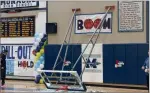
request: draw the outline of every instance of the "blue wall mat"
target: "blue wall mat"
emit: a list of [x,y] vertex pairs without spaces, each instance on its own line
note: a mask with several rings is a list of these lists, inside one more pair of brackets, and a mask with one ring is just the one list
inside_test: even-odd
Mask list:
[[[73,50],[72,54],[73,52],[72,57],[73,61],[72,68],[74,64],[80,55],[82,50],[81,49],[81,45],[72,45],[72,52]],[[82,70],[82,66],[81,57],[80,59],[75,68],[75,69],[78,73],[80,75]]]
[[54,63],[58,54],[58,53],[60,46],[58,45],[46,45],[45,48],[45,60],[44,69],[47,70],[52,70]]
[[[53,68],[54,62],[55,64],[56,57],[57,57],[60,46],[58,45],[46,45],[44,51],[45,49],[45,60],[44,69],[47,70],[52,70]],[[49,73],[45,73],[49,76],[52,74]]]
[[[148,44],[104,44],[103,47],[103,81],[104,83],[108,83],[127,84],[145,84],[146,82],[145,75],[144,71],[141,70],[141,66],[142,66],[145,60],[148,56]],[[49,45],[45,46],[45,65],[44,69],[49,70],[51,70],[53,66],[59,51],[61,45],[55,44],[56,45],[52,44],[54,45]],[[72,68],[71,67],[72,67],[79,56],[81,52],[81,45],[70,45],[69,47],[68,54],[66,59],[72,63],[70,67],[68,67],[64,68],[67,70]],[[82,67],[81,58],[79,62],[76,66],[75,70],[80,74],[82,69]],[[120,68],[115,68],[115,66],[116,60],[125,62],[124,63],[124,66]],[[61,70],[62,64],[64,62],[62,62],[55,68]],[[65,49],[65,45],[64,47],[61,55],[62,59],[64,57]]]
[[[115,63],[118,59],[118,61],[122,61],[125,63],[123,64],[127,64],[124,62],[126,61],[125,58],[125,45],[121,44],[116,44],[114,48],[114,65],[113,65],[115,68]],[[120,84],[126,84],[127,80],[125,76],[125,66],[124,66],[120,68],[116,68],[115,71],[114,76],[115,74],[115,83]]]
[[[60,45],[47,45],[45,48],[45,58],[46,64],[45,65],[45,69],[52,69],[53,66],[55,62],[57,56],[60,48],[62,46]],[[63,61],[65,53],[66,46],[64,46],[60,55],[60,58],[59,59],[55,70],[61,70],[62,69]],[[71,49],[72,49],[70,45],[68,48],[68,51],[66,59],[68,61],[72,61],[72,53]],[[66,70],[70,68],[71,67],[65,67],[64,69]]]
[[126,45],[126,46],[125,52],[126,51],[125,55],[126,53],[125,57],[126,61],[125,64],[125,76],[124,77],[126,78],[126,82],[124,83],[129,84],[138,84],[138,78],[137,80],[138,74],[138,70],[137,65],[138,67],[137,55],[137,51],[138,53],[137,48],[137,44],[128,44],[130,45]]
[[116,83],[114,82],[115,78],[114,69],[115,71],[114,62],[114,50],[113,49],[114,45],[108,45],[104,44],[103,47],[103,82],[106,83]]
[[[62,46],[60,45],[56,44],[58,45],[49,45],[45,46],[45,65],[44,69],[49,70],[51,70],[54,64],[60,48]],[[81,45],[69,45],[68,50],[68,51],[67,55],[66,60],[71,62],[71,65],[69,66],[64,67],[64,70],[71,70],[71,69],[73,65],[75,60],[77,60],[77,59],[81,52]],[[61,58],[59,58],[58,63],[58,64],[55,70],[61,70],[62,68],[63,63],[63,59],[65,54],[66,49],[66,45],[64,45],[62,51],[61,56],[60,54]],[[81,71],[81,58],[76,66],[75,71],[79,72],[80,75]]]
[[[67,57],[66,55],[66,61],[68,61],[72,62],[73,61],[72,56],[72,51],[73,53],[72,48],[72,46],[70,44],[68,47]],[[62,58],[61,63],[63,63],[64,58],[67,46],[66,48],[66,45],[64,46],[63,47],[61,55]],[[67,71],[71,69],[71,65],[67,66],[64,66],[64,70],[68,70]],[[59,65],[58,65],[57,69],[63,70],[62,69],[63,64]]]
[[137,69],[138,67],[138,84],[146,84],[146,79],[145,74],[143,70],[141,70],[141,68],[145,60],[148,56],[148,52],[149,46],[148,44],[138,44],[138,56],[137,57],[138,65]]

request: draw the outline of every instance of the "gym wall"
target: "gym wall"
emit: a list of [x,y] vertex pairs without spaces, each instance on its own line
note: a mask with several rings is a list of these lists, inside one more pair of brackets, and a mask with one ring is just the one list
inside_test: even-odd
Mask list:
[[[32,53],[34,47],[33,46],[34,41],[34,36],[30,37],[2,37],[0,41],[2,50],[6,49],[8,50],[7,61],[6,68],[7,66],[7,68],[6,72],[7,76],[6,78],[13,79],[32,79],[34,76],[34,71],[35,73],[34,66],[34,62],[33,64],[34,58],[35,57]],[[46,31],[45,25],[46,21],[46,3],[45,1],[43,2],[40,1],[39,3],[39,7],[35,10],[30,10],[31,8],[26,11],[24,11],[17,13],[1,13],[1,18],[18,17],[31,16],[35,16],[35,33],[38,32],[42,32],[42,33]],[[25,63],[28,64],[23,66],[23,65],[21,64]]]
[[[77,14],[87,14],[100,13],[104,13],[105,11],[105,6],[111,5],[115,5],[115,9],[112,13],[112,33],[101,33],[99,38],[98,43],[110,44],[111,43],[146,43],[146,4],[145,0],[143,3],[144,3],[143,7],[145,8],[143,9],[144,15],[144,25],[143,23],[144,28],[143,32],[118,32],[118,2],[116,1],[94,1],[88,1],[84,2],[80,1],[71,1],[73,2],[66,1],[62,2],[58,1],[54,2],[48,2],[48,23],[55,22],[58,24],[58,29],[57,34],[49,34],[48,39],[48,43],[51,44],[58,44],[62,43],[66,32],[69,24],[69,22],[73,13],[72,10],[74,8],[81,8],[81,11]],[[74,30],[73,33],[71,41],[73,43],[86,43],[90,37],[92,35],[82,34],[74,34]]]
[[[145,85],[146,83],[146,77],[145,73],[141,68],[144,63],[144,62],[148,56],[148,49],[149,45],[147,44],[143,44],[139,43],[141,44],[96,44],[92,53],[94,55],[91,55],[90,59],[90,63],[91,63],[95,64],[95,63],[98,65],[93,65],[91,64],[90,67],[86,66],[85,70],[82,77],[82,81],[87,83],[94,84],[102,83],[121,84],[128,84],[141,85]],[[45,64],[44,69],[47,70],[51,70],[53,67],[60,48],[61,46],[61,44],[50,44],[45,47]],[[82,50],[83,46],[83,44],[70,44],[67,54],[66,60],[71,62],[71,65],[67,66],[63,69],[68,70],[70,70],[71,69],[78,58]],[[62,68],[63,63],[61,59],[61,58],[65,58],[64,57],[66,46],[64,46],[60,55],[61,57],[58,61],[55,70],[61,70]],[[79,75],[83,69],[84,63],[84,61],[80,59],[76,66],[74,70],[77,71]],[[117,67],[115,66],[116,64],[119,65],[119,63],[121,63],[125,64]],[[83,55],[85,59],[88,57],[84,56],[84,54],[86,54],[89,52],[85,53],[85,51]],[[100,57],[94,56],[95,54],[97,55],[101,55]],[[96,59],[96,61],[93,60]],[[99,64],[97,64],[97,63],[101,63]]]
[[[46,31],[45,27],[46,19],[46,10],[35,10],[33,11],[23,11],[20,13],[9,13],[11,14],[5,13],[1,13],[1,17],[18,17],[31,16],[35,16],[35,32],[42,32]],[[17,37],[13,38],[1,38],[1,43],[4,44],[17,44],[15,43],[19,44],[32,43],[33,43],[34,39],[34,37],[20,37],[16,38]],[[39,8],[46,8],[46,2],[40,2],[39,4]]]

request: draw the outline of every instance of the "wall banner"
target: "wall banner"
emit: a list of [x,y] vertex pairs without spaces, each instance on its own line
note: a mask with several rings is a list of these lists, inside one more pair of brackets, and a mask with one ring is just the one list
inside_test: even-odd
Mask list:
[[[78,34],[84,34],[91,33],[95,32],[100,22],[102,21],[105,14],[106,13],[102,13],[98,14],[80,14],[75,16],[75,33]],[[111,33],[112,31],[112,14],[110,13],[108,13],[106,18],[103,24],[102,28],[100,32],[107,33]],[[98,29],[97,32],[99,31]]]
[[144,10],[143,5],[144,7],[143,2],[144,1],[119,1],[118,4],[119,9],[118,12],[118,18],[119,16],[118,22],[118,26],[119,32],[131,32],[135,31],[133,32],[138,32],[143,31],[144,27],[144,12],[143,12]]
[[[87,58],[89,54],[92,47],[91,43],[86,50],[83,55],[84,59],[89,60],[87,61],[87,65],[83,74],[82,79],[83,82],[90,82],[95,83],[93,82],[99,83],[103,83],[103,44],[96,44],[94,48],[90,58],[88,59]],[[85,65],[85,63],[83,59],[82,60],[82,71]],[[83,51],[86,45],[87,44],[82,44],[82,51]]]
[[38,7],[39,5],[39,1],[27,0],[20,0],[22,1],[18,0],[1,0],[0,3],[0,8],[3,9],[8,9],[12,8],[10,9],[15,8],[25,8]]
[[8,51],[8,53],[6,63],[6,72],[7,76],[27,76],[31,77],[29,76],[34,76],[34,55],[32,54],[33,46],[32,44],[20,44],[22,45],[16,44],[2,44],[1,46],[2,50],[7,49]]

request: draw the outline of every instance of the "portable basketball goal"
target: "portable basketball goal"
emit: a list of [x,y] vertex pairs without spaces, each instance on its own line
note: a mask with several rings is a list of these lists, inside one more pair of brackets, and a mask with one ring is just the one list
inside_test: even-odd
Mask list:
[[[86,65],[87,67],[87,61],[89,60],[85,60],[85,58],[83,56],[83,54],[86,50],[89,44],[92,44],[92,46],[90,50],[90,52],[87,58],[88,59],[90,58],[91,54],[96,43],[98,39],[100,31],[101,31],[104,21],[105,20],[107,15],[109,11],[114,9],[116,7],[114,6],[107,6],[105,7],[106,11],[105,14],[102,20],[98,25],[95,31],[92,35],[88,42],[83,50],[80,55],[75,62],[72,68],[68,71],[64,70],[65,66],[70,64],[71,63],[66,61],[66,60],[68,49],[70,42],[72,30],[75,14],[80,11],[80,8],[74,9],[71,10],[74,12],[71,19],[68,29],[64,38],[64,40],[61,46],[56,59],[54,64],[52,70],[38,70],[44,82],[45,86],[49,89],[55,89],[56,91],[60,90],[71,91],[85,91],[87,90],[85,85],[84,84],[81,80],[81,78],[85,70]],[[81,58],[84,60],[85,64],[85,65],[80,75],[75,71],[74,70],[77,64]],[[55,69],[60,62],[57,61],[60,59],[61,59],[63,63],[62,68],[61,70],[57,70]],[[60,55],[62,51],[64,45],[66,45],[66,48],[64,57],[63,59]]]

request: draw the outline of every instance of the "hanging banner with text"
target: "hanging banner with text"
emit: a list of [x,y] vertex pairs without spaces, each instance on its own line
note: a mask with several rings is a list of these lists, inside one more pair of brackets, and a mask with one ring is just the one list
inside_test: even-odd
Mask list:
[[134,31],[136,32],[143,31],[143,27],[144,21],[143,16],[144,16],[143,12],[144,14],[143,10],[144,12],[143,7],[143,1],[120,1],[118,2],[119,8],[119,14],[118,12],[119,19],[118,24],[119,22],[119,31],[122,32],[127,32]]
[[[99,23],[102,21],[105,14],[106,13],[102,13],[98,14],[80,14],[75,16],[75,32],[76,34],[91,33],[95,32],[98,27]],[[110,13],[108,13],[106,18],[102,26],[102,28],[100,32],[107,33],[111,33],[112,31],[112,14]],[[99,30],[96,31],[99,32]]]
[[[84,69],[85,66],[85,69],[85,70],[82,77],[82,81],[84,82],[99,83],[103,83],[103,44],[97,44],[95,45],[93,50],[89,59],[87,59],[91,50],[92,46],[92,44],[90,44],[87,48],[83,55],[84,59],[82,59],[82,70]],[[82,52],[86,46],[86,44],[82,44]],[[86,68],[85,65],[85,64],[84,60],[87,60],[87,63]]]
[[25,0],[1,0],[0,3],[0,8],[3,9],[9,9],[12,8],[10,9],[15,8],[25,8],[38,7],[39,5],[39,1]]
[[8,50],[8,53],[6,61],[6,75],[9,76],[30,76],[28,77],[32,76],[30,77],[34,76],[34,55],[32,53],[33,48],[31,47],[34,45],[30,44],[24,44],[18,45],[20,44],[4,45],[2,44],[1,48],[3,49],[1,50]]

